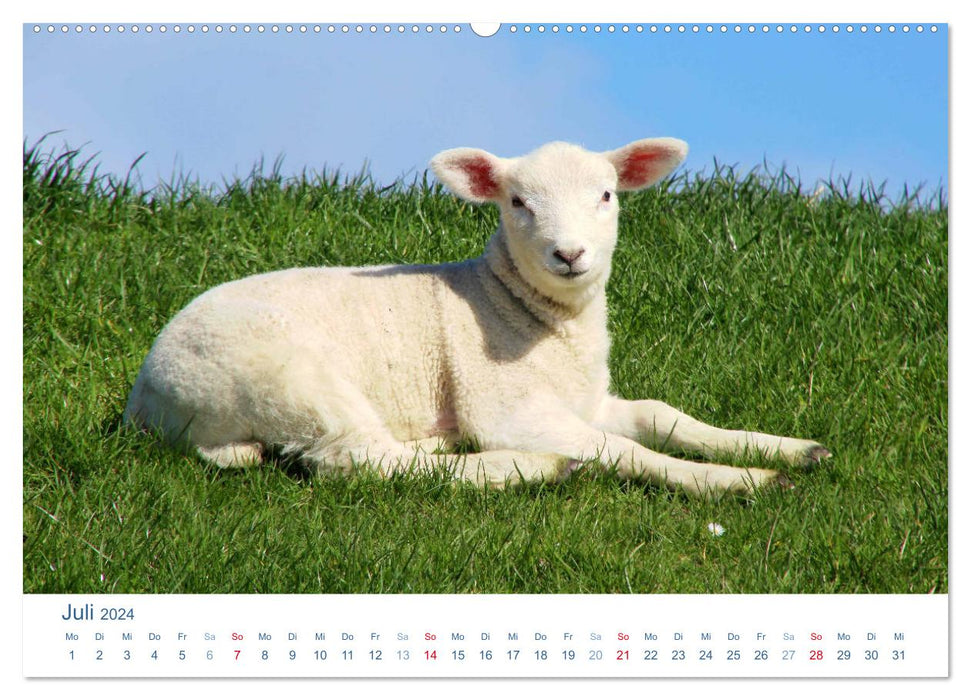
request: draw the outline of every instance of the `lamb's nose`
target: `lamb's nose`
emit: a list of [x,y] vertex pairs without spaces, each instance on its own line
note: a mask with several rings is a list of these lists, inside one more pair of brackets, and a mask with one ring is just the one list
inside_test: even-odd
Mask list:
[[578,249],[566,251],[558,249],[554,251],[554,256],[565,263],[572,268],[573,263],[581,257],[585,251],[584,247]]

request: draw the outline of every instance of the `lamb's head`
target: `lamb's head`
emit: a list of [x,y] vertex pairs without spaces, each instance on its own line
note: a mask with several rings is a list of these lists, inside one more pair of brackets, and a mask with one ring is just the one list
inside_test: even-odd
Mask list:
[[602,287],[609,273],[612,254],[616,243],[618,215],[617,192],[643,189],[659,181],[682,162],[687,152],[687,144],[677,139],[659,138],[637,141],[612,151],[595,153],[567,143],[553,142],[519,158],[501,158],[479,149],[459,148],[441,152],[430,163],[437,177],[456,195],[472,202],[495,202],[500,208],[502,233],[512,260],[525,280],[545,296],[566,301],[583,296],[585,291],[595,285]]

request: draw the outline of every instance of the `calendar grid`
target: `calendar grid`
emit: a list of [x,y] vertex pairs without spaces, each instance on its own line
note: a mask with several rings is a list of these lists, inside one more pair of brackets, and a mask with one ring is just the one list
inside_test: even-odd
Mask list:
[[781,596],[765,595],[422,596],[384,595],[261,596],[257,595],[195,596],[104,596],[34,595],[24,596],[24,675],[28,677],[823,677],[944,677],[948,675],[948,599],[946,595]]

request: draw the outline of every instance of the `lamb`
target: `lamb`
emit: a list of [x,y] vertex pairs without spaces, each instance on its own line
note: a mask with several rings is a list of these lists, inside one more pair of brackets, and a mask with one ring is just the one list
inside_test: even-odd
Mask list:
[[[454,194],[473,203],[493,202],[500,208],[500,224],[479,258],[441,265],[349,268],[300,268],[261,274],[217,286],[196,298],[164,327],[141,367],[124,412],[125,423],[158,433],[221,467],[260,463],[271,448],[320,470],[345,474],[363,464],[383,476],[423,469],[447,469],[455,478],[490,485],[563,480],[583,463],[614,469],[621,478],[648,482],[693,494],[750,493],[761,485],[789,483],[780,471],[692,461],[659,452],[665,450],[713,458],[758,453],[779,458],[792,466],[809,466],[831,455],[815,441],[712,427],[656,400],[626,401],[609,393],[606,285],[618,231],[618,192],[641,190],[661,180],[684,160],[688,145],[674,138],[642,139],[601,154],[568,143],[553,142],[519,158],[501,158],[481,149],[457,148],[439,153],[430,163],[435,175]],[[455,445],[471,440],[481,451],[459,455]]]

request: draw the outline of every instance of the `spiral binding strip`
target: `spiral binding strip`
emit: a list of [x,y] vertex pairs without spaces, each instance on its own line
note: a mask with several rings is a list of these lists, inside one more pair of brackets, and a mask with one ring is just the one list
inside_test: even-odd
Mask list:
[[[530,34],[604,34],[787,34],[892,33],[937,33],[938,25],[852,24],[702,24],[534,24],[478,25],[468,25],[468,30],[479,36],[490,36],[500,32]],[[282,34],[457,34],[467,30],[463,25],[429,24],[312,24],[226,24],[158,24],[116,24],[59,24],[35,25],[31,28],[35,34],[130,33],[191,34]]]

